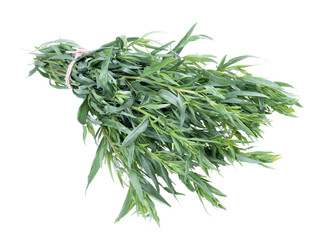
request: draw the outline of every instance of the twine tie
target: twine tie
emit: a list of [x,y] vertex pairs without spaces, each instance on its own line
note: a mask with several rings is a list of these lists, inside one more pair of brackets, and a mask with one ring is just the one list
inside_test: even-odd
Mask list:
[[77,59],[83,55],[89,52],[88,50],[84,50],[80,49],[81,50],[71,51],[66,51],[66,53],[73,54],[75,59],[71,61],[71,62],[68,67],[67,70],[65,78],[65,82],[66,86],[70,89],[72,89],[72,87],[70,83],[70,77],[73,67],[76,62]]

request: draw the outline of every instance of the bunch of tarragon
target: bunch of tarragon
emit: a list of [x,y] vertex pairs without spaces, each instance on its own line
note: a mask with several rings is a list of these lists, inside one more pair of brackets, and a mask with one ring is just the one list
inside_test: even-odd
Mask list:
[[[156,211],[154,200],[170,206],[161,194],[164,191],[175,196],[180,195],[171,179],[175,174],[187,188],[198,195],[200,200],[206,199],[215,207],[224,208],[217,197],[226,196],[209,182],[209,176],[214,171],[219,171],[220,167],[233,164],[247,162],[266,166],[278,159],[279,155],[264,151],[250,151],[250,144],[262,136],[261,126],[269,124],[267,116],[275,112],[288,116],[293,116],[293,105],[301,106],[296,98],[284,90],[291,85],[281,82],[274,82],[252,75],[246,69],[251,65],[241,65],[237,62],[252,56],[241,56],[227,60],[225,55],[220,62],[215,62],[215,55],[181,55],[182,50],[189,42],[210,37],[203,35],[192,35],[195,24],[178,43],[171,42],[161,45],[147,37],[129,37],[121,36],[97,49],[87,52],[75,59],[71,53],[82,48],[74,42],[61,39],[43,44],[34,50],[34,66],[29,75],[37,72],[49,80],[50,85],[59,89],[72,88],[72,93],[84,101],[78,111],[78,120],[83,126],[83,139],[90,132],[98,146],[88,178],[88,186],[102,165],[107,164],[111,173],[115,173],[122,185],[128,188],[127,195],[116,222],[126,215],[132,208],[138,214],[152,218],[159,224],[159,218]],[[68,65],[76,60],[71,73],[67,76]],[[211,69],[207,68],[208,63],[216,66]],[[69,77],[69,87],[65,82],[65,77]]]

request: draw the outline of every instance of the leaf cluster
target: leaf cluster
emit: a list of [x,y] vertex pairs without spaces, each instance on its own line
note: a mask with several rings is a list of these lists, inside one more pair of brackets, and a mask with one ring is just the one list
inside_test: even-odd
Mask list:
[[[276,160],[280,157],[272,152],[250,151],[252,142],[262,136],[261,126],[269,124],[267,116],[275,112],[288,116],[293,116],[294,106],[300,106],[297,98],[284,90],[290,84],[279,82],[273,82],[250,74],[247,70],[250,65],[240,65],[239,61],[253,56],[241,56],[227,60],[225,55],[218,63],[212,55],[192,55],[180,56],[183,49],[190,42],[201,39],[211,39],[204,35],[193,35],[195,24],[175,46],[174,41],[161,45],[145,36],[139,37],[118,37],[113,41],[78,58],[70,77],[73,93],[84,100],[78,111],[78,120],[83,126],[83,139],[90,133],[98,145],[97,151],[88,178],[88,187],[101,167],[106,163],[112,175],[116,174],[121,184],[129,188],[121,211],[115,221],[118,221],[134,208],[136,213],[154,219],[159,225],[159,219],[155,206],[154,200],[170,206],[166,199],[162,196],[162,190],[174,196],[180,195],[172,179],[172,175],[176,175],[186,188],[198,195],[201,201],[206,200],[215,207],[224,208],[218,198],[226,196],[211,184],[209,178],[212,171],[218,171],[221,166],[244,162],[258,164],[263,166]],[[65,77],[68,65],[75,58],[65,51],[74,51],[81,48],[74,41],[60,39],[40,45],[35,51],[34,66],[29,75],[37,72],[49,80],[50,85],[56,88],[65,89]],[[208,62],[217,65],[214,69],[207,68]]]

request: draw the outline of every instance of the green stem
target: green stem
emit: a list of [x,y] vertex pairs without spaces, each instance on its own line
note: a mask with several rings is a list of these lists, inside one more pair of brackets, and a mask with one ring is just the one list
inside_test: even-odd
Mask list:
[[140,107],[131,106],[131,108],[140,112],[144,114],[145,115],[146,115],[154,119],[154,120],[158,120],[158,122],[160,122],[163,126],[165,125],[164,122],[155,116],[139,108]]
[[144,80],[148,81],[157,85],[164,86],[164,87],[168,87],[168,86],[173,89],[179,92],[184,92],[192,94],[199,96],[201,96],[200,94],[194,91],[185,89],[179,88],[169,85],[168,85],[164,83],[157,82],[153,80],[147,78],[141,77],[128,76],[120,75],[120,76],[125,78],[127,79]]
[[107,139],[111,146],[111,147],[113,150],[118,159],[120,160],[123,165],[124,165],[125,169],[129,169],[128,167],[123,160],[123,159],[118,153],[116,150],[115,146],[111,139],[109,137],[107,133],[105,132],[107,131],[103,131],[103,134],[106,139]]

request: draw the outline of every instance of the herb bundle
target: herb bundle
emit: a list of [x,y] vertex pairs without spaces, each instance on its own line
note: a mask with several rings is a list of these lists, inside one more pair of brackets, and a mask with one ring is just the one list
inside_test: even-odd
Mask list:
[[[201,202],[205,199],[215,207],[224,208],[217,197],[226,196],[211,184],[209,177],[212,171],[219,171],[220,166],[246,162],[264,166],[277,160],[280,156],[270,152],[249,150],[252,142],[261,136],[261,126],[269,124],[267,116],[275,112],[288,116],[293,116],[293,105],[300,106],[296,98],[284,90],[289,84],[281,82],[274,82],[252,75],[246,69],[251,65],[239,65],[238,62],[252,56],[241,56],[227,60],[225,55],[218,64],[213,55],[192,55],[180,56],[182,50],[189,42],[210,37],[203,35],[192,35],[195,24],[175,46],[174,41],[161,45],[145,36],[128,38],[121,36],[97,49],[87,52],[75,59],[71,53],[82,48],[74,42],[62,39],[46,43],[36,48],[33,68],[29,75],[39,72],[43,77],[48,78],[51,86],[60,89],[66,89],[65,78],[68,67],[72,61],[76,60],[69,78],[73,93],[84,100],[78,111],[77,119],[83,126],[83,140],[90,132],[98,146],[88,178],[88,187],[101,166],[107,164],[111,174],[115,173],[122,185],[128,187],[127,195],[116,222],[134,208],[137,214],[152,218],[159,224],[159,220],[153,199],[170,206],[160,193],[164,191],[175,196],[182,194],[176,190],[175,185],[171,179],[175,174],[187,188],[198,195]],[[209,63],[217,65],[213,70],[205,66]]]

